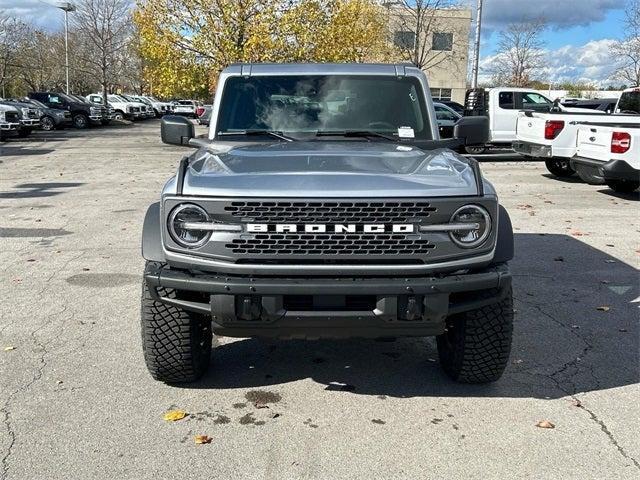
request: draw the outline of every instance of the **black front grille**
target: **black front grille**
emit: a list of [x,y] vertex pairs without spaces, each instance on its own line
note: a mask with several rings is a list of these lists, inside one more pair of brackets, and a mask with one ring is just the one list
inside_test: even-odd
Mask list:
[[19,123],[19,116],[17,112],[5,112],[5,118],[6,122],[11,123]]
[[359,255],[404,255],[408,256],[428,254],[436,246],[425,239],[410,238],[416,235],[394,234],[366,234],[362,233],[344,234],[284,234],[266,233],[264,234],[255,234],[253,238],[247,238],[235,239],[225,245],[235,254],[240,255]]
[[346,202],[342,201],[300,202],[260,201],[249,201],[245,202],[233,202],[223,209],[234,217],[247,221],[276,223],[274,222],[303,223],[379,223],[408,222],[417,218],[425,218],[437,210],[427,202]]

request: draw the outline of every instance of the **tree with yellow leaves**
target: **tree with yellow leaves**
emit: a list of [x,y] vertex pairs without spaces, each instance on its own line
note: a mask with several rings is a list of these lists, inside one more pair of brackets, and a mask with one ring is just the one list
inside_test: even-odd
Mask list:
[[345,62],[384,61],[388,54],[387,30],[383,12],[373,0],[139,0],[134,19],[140,33],[140,49],[145,61],[147,81],[156,95],[171,95],[202,96],[206,90],[213,91],[219,70],[235,62]]

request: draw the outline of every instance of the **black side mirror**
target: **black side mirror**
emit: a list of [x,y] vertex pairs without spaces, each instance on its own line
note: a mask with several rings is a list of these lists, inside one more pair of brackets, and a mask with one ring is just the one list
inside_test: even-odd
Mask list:
[[189,145],[189,140],[195,137],[195,128],[192,122],[184,117],[175,115],[167,115],[162,117],[161,124],[161,138],[163,143],[175,145]]
[[489,140],[489,118],[485,116],[468,116],[459,119],[454,126],[454,138],[460,140],[464,146],[485,145]]

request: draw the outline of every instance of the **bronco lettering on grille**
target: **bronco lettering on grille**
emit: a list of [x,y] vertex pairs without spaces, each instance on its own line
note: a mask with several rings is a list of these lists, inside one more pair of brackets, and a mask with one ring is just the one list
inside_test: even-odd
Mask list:
[[303,232],[308,233],[406,233],[415,233],[415,226],[412,224],[265,224],[262,223],[258,224],[246,224],[246,231],[250,233],[299,233]]

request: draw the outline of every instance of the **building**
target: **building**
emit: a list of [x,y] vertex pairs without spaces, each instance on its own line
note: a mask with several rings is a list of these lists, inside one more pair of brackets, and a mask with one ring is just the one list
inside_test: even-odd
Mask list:
[[433,9],[421,7],[423,5],[429,6],[429,2],[413,2],[405,1],[382,2],[382,6],[386,9],[391,40],[396,49],[398,60],[412,63],[422,68],[428,76],[433,100],[451,100],[464,103],[468,76],[469,42],[472,17],[471,9]]

